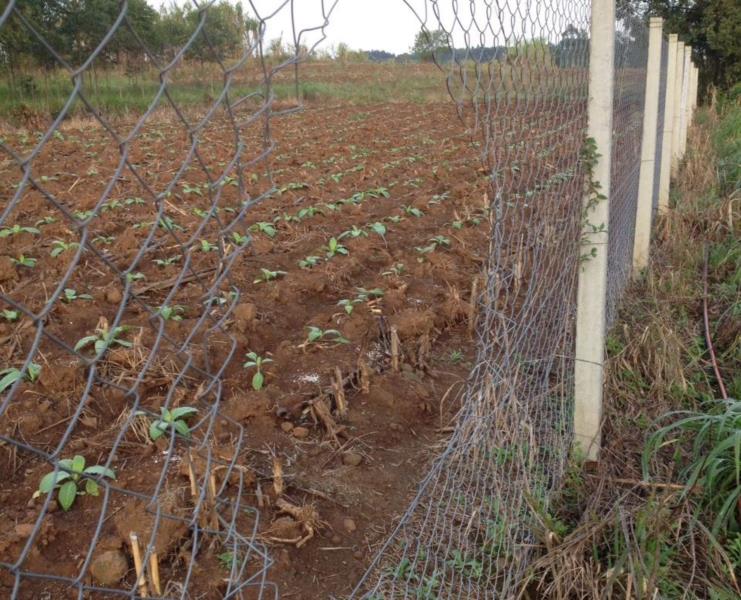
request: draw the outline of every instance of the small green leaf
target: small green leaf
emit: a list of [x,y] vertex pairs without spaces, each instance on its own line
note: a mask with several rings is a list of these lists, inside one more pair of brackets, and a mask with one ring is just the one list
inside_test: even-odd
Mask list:
[[190,407],[181,407],[171,410],[171,416],[172,420],[182,419],[193,415],[198,412],[196,408]]
[[264,375],[259,371],[254,374],[252,381],[252,386],[255,391],[259,391],[262,389],[264,381]]
[[116,479],[115,472],[110,469],[100,465],[97,465],[86,468],[84,471],[85,474],[93,475],[97,475],[103,477],[107,477],[111,479]]
[[94,480],[88,479],[85,484],[85,489],[87,494],[93,496],[99,496],[99,486]]
[[167,423],[160,421],[156,421],[151,424],[149,429],[150,437],[153,441],[159,439],[164,433],[167,428]]
[[57,484],[69,478],[70,474],[65,471],[61,471],[54,472],[50,472],[43,477],[39,485],[39,491],[42,493],[49,493],[55,488]]
[[66,511],[71,507],[75,500],[77,493],[77,483],[71,480],[67,480],[59,489],[58,494],[58,501],[63,510]]
[[175,428],[178,433],[185,437],[190,437],[190,430],[186,422],[181,420],[177,420],[173,423]]
[[84,469],[86,462],[84,457],[80,455],[75,455],[72,461],[71,470],[76,474],[82,473]]

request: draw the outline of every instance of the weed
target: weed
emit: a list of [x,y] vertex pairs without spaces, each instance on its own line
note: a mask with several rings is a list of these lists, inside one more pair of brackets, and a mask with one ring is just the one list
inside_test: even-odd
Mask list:
[[[49,493],[58,488],[57,499],[61,508],[66,512],[70,509],[78,495],[84,494],[99,496],[99,486],[93,477],[116,479],[115,472],[108,468],[98,465],[87,467],[85,457],[76,454],[72,459],[60,459],[58,470],[48,473],[41,479],[38,490],[34,493],[34,497]],[[86,480],[84,492],[78,489],[82,479]]]
[[252,225],[249,230],[253,231],[263,233],[270,238],[274,238],[277,234],[277,230],[273,224],[268,222],[259,222]]
[[169,257],[165,259],[153,259],[155,264],[160,267],[166,267],[179,262],[181,257],[178,255],[174,255],[176,256]]
[[53,240],[51,244],[52,244],[52,249],[50,255],[55,258],[67,251],[72,249],[79,248],[80,244],[76,242],[67,242],[60,240]]
[[459,350],[452,350],[449,355],[449,359],[452,364],[459,364],[463,361],[464,357],[463,351]]

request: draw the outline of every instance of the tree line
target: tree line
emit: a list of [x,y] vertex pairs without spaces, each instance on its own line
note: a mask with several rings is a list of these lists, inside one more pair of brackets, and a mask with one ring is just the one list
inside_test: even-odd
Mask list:
[[[203,12],[190,3],[180,6],[172,5],[157,11],[144,0],[128,0],[125,16],[120,21],[121,5],[120,0],[24,0],[18,3],[16,11],[0,30],[0,56],[12,69],[28,64],[51,68],[60,65],[59,58],[75,66],[80,65],[111,35],[97,55],[97,64],[138,64],[152,57],[172,58],[187,45],[186,58],[211,61],[237,55],[253,46],[257,38],[259,23],[244,13],[240,4],[233,4],[225,0],[212,4]],[[189,43],[196,29],[201,32]]]

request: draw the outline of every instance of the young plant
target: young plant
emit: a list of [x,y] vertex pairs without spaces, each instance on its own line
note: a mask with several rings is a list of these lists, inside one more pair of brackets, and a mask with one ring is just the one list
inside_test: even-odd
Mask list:
[[367,237],[368,233],[362,229],[359,228],[353,224],[352,229],[345,231],[339,235],[337,239],[341,240],[346,237],[354,239],[360,237]]
[[462,362],[464,358],[464,353],[460,350],[452,350],[449,356],[449,359],[452,364],[458,364]]
[[165,259],[153,259],[155,264],[160,267],[166,267],[176,263],[180,261],[180,255],[174,255],[176,256],[169,257]]
[[344,246],[340,244],[336,238],[332,237],[325,248],[327,258],[332,258],[337,255],[348,255],[349,253],[348,249]]
[[31,363],[26,371],[25,376],[20,369],[14,368],[7,368],[0,371],[0,393],[1,393],[14,384],[19,380],[24,378],[33,384],[39,377],[41,370],[41,366],[35,363]]
[[244,246],[248,244],[250,240],[249,236],[241,234],[235,231],[232,234],[232,239],[237,246]]
[[215,251],[217,250],[217,245],[210,242],[201,238],[199,247],[200,251],[205,253]]
[[0,229],[0,238],[4,238],[21,234],[26,233],[33,235],[37,235],[40,234],[40,230],[35,227],[21,226],[17,224],[9,228],[7,227]]
[[296,216],[297,219],[302,220],[313,217],[317,214],[323,214],[322,211],[315,207],[307,207],[299,210]]
[[20,315],[19,311],[9,309],[5,309],[0,312],[0,316],[6,320],[6,321],[11,322],[17,321]]
[[165,215],[158,220],[158,226],[163,229],[170,232],[177,231],[183,231],[186,229],[179,225],[175,220],[170,217]]
[[336,345],[343,344],[348,344],[351,342],[343,337],[340,331],[333,329],[324,330],[318,327],[312,326],[307,326],[307,337],[303,345],[304,347],[313,344],[322,342],[331,343]]
[[400,262],[395,264],[388,270],[382,272],[382,276],[401,276],[405,271],[405,265]]
[[183,317],[181,315],[185,312],[185,308],[181,305],[176,305],[170,306],[164,305],[159,307],[156,314],[160,316],[165,320],[176,321],[181,321]]
[[419,218],[424,216],[424,213],[419,209],[411,205],[404,205],[402,208],[406,214]]
[[70,288],[66,288],[63,293],[61,300],[66,303],[70,303],[76,300],[93,300],[92,296],[88,294],[78,294],[75,290]]
[[126,273],[126,281],[132,283],[136,281],[144,280],[146,277],[143,273],[139,272],[134,272],[130,273]]
[[251,382],[252,388],[256,391],[260,391],[264,384],[264,375],[262,372],[262,365],[273,362],[271,358],[264,358],[258,355],[254,352],[248,352],[245,356],[248,360],[243,363],[243,368],[247,369],[248,368],[255,367],[256,371],[252,378]]
[[369,229],[378,235],[384,238],[387,232],[387,228],[383,223],[379,222],[375,222],[368,226]]
[[128,198],[124,200],[124,205],[126,206],[139,205],[143,205],[145,204],[145,200],[143,198],[139,197],[134,197],[132,198]]
[[[57,499],[61,508],[66,512],[70,509],[78,495],[87,494],[93,496],[99,496],[99,485],[92,477],[116,479],[114,471],[100,465],[85,467],[86,462],[83,456],[77,455],[70,459],[63,459],[59,461],[59,469],[48,473],[41,479],[38,490],[34,494],[34,498],[44,494],[52,493],[54,489],[58,488]],[[85,482],[85,488],[83,492],[79,488],[83,478]]]
[[273,224],[268,222],[258,222],[251,226],[249,230],[263,233],[270,238],[274,238],[277,234],[277,230]]
[[[161,437],[171,428],[178,434],[185,438],[190,438],[191,432],[187,419],[197,413],[197,409],[192,407],[179,407],[171,410],[161,407],[161,416],[150,424],[149,431],[150,438],[155,441]],[[144,411],[138,411],[136,415],[144,415]]]
[[308,269],[312,268],[321,262],[321,257],[315,256],[307,256],[306,258],[299,261],[298,262],[299,267],[303,269]]
[[41,219],[37,220],[34,225],[37,227],[48,225],[55,223],[57,220],[54,216],[48,215]]
[[99,355],[108,348],[112,346],[119,346],[127,348],[133,347],[133,343],[119,338],[130,329],[128,326],[118,326],[110,329],[107,322],[102,318],[95,331],[95,334],[83,337],[74,345],[74,351],[79,351],[93,344],[95,355]]
[[274,280],[287,274],[285,271],[272,271],[261,267],[261,274],[258,278],[253,281],[254,284],[257,284]]
[[31,257],[27,257],[22,254],[17,258],[11,259],[13,264],[17,266],[22,266],[28,268],[34,268],[37,263],[37,259]]

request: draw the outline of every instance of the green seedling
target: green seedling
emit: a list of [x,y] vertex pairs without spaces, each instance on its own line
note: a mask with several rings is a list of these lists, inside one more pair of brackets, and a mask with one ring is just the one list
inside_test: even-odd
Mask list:
[[406,214],[419,218],[424,216],[424,213],[419,209],[411,205],[404,205],[402,208]]
[[362,229],[359,228],[353,224],[352,229],[345,231],[339,235],[337,239],[341,240],[346,237],[354,239],[360,237],[367,237],[368,233]]
[[277,234],[277,230],[272,223],[266,222],[258,222],[251,226],[250,229],[251,231],[255,231],[263,233],[270,238],[274,238]]
[[199,196],[203,196],[201,189],[198,185],[191,186],[191,185],[187,183],[182,184],[183,193],[188,194],[194,194]]
[[332,258],[337,255],[348,255],[349,253],[348,249],[344,246],[340,244],[336,238],[332,237],[325,248],[327,258]]
[[299,267],[303,269],[308,269],[312,268],[321,262],[321,257],[315,256],[307,256],[306,258],[299,261],[298,262]]
[[404,218],[402,216],[396,215],[393,215],[385,217],[385,221],[386,220],[392,223],[397,224],[401,222]]
[[80,221],[86,221],[94,215],[94,210],[78,210],[73,212],[73,216]]
[[113,200],[103,204],[101,208],[101,212],[106,212],[106,211],[118,209],[123,207],[123,203],[118,200]]
[[464,225],[464,222],[460,220],[454,220],[451,225],[453,229],[459,230],[463,229]]
[[307,207],[299,210],[296,216],[300,220],[304,220],[304,219],[313,217],[318,214],[323,214],[322,211],[315,207]]
[[330,212],[334,212],[339,211],[343,203],[339,202],[332,202],[330,203],[325,203],[324,205]]
[[52,249],[50,255],[55,258],[67,251],[72,249],[79,248],[80,244],[76,242],[67,242],[60,240],[53,240],[51,244],[52,244]]
[[126,281],[132,283],[136,281],[144,280],[145,279],[145,275],[143,273],[139,272],[134,272],[132,273],[127,273],[126,276]]
[[31,257],[27,257],[22,254],[17,258],[11,259],[13,264],[17,266],[22,266],[28,268],[34,268],[37,263],[37,259]]
[[20,315],[19,311],[15,310],[8,309],[4,309],[0,314],[6,321],[11,322],[17,321]]
[[0,371],[0,393],[1,393],[21,379],[25,379],[33,384],[39,377],[41,370],[41,366],[35,363],[31,363],[24,374],[18,368],[7,368]]
[[448,565],[463,575],[469,576],[474,579],[480,579],[483,575],[483,565],[480,561],[473,559],[468,559],[462,554],[460,550],[454,550],[452,554],[452,559],[448,561]]
[[76,300],[93,300],[92,296],[88,294],[78,294],[75,290],[70,288],[66,288],[63,293],[62,298],[62,302],[70,303]]
[[182,314],[186,311],[184,307],[179,305],[170,306],[164,305],[159,307],[156,314],[160,316],[165,320],[176,321],[181,321],[183,317],[182,318]]
[[452,350],[449,356],[449,359],[452,364],[459,364],[463,361],[464,357],[463,351],[459,350]]
[[127,348],[133,347],[133,343],[119,338],[131,328],[127,326],[119,326],[109,329],[107,322],[101,322],[96,329],[95,334],[83,337],[74,345],[74,351],[79,351],[93,344],[95,355],[99,355],[111,346],[119,346]]
[[115,240],[115,236],[105,236],[101,235],[96,237],[93,240],[94,243],[98,243],[104,245],[108,245],[112,244]]
[[441,194],[434,195],[428,203],[432,205],[439,204],[445,200],[449,198],[450,193],[448,192],[443,192],[445,193]]
[[405,265],[400,262],[394,264],[390,269],[382,272],[382,276],[401,276],[405,271]]
[[203,209],[198,207],[194,207],[191,211],[194,215],[202,219],[206,218],[209,216],[209,212]]
[[0,229],[0,238],[5,238],[25,233],[33,235],[37,235],[40,234],[40,230],[35,227],[22,226],[17,224],[9,228],[7,227]]
[[165,259],[153,259],[155,264],[160,267],[166,267],[176,263],[180,261],[180,255],[169,257]]
[[[149,431],[150,438],[154,441],[158,439],[170,429],[174,430],[178,434],[185,438],[190,438],[191,432],[187,419],[197,413],[197,409],[192,407],[182,407],[176,408],[171,411],[161,406],[161,416],[150,424]],[[136,415],[144,415],[144,411],[138,411]]]
[[[100,465],[85,467],[86,462],[83,456],[77,455],[70,459],[63,459],[59,461],[59,469],[46,474],[41,480],[38,489],[34,494],[34,498],[44,494],[49,494],[58,488],[57,499],[61,508],[66,512],[70,509],[78,495],[87,494],[93,496],[99,496],[99,485],[92,477],[116,479],[115,473],[110,469]],[[83,478],[85,482],[85,490],[81,492],[79,488]]]
[[357,290],[356,303],[367,302],[380,298],[384,296],[384,292],[381,288],[376,288],[369,290],[358,286]]
[[234,564],[236,563],[238,559],[233,552],[229,551],[218,555],[217,558],[222,568],[228,571],[232,570]]
[[53,223],[58,222],[56,218],[50,215],[48,215],[39,220],[36,221],[34,225],[37,227],[53,224]]
[[199,246],[200,251],[205,253],[207,252],[216,251],[218,247],[214,244],[206,240],[202,239]]
[[137,205],[143,205],[145,204],[145,200],[143,198],[139,197],[134,197],[132,198],[128,198],[124,200],[124,205],[128,206]]
[[368,226],[370,230],[383,238],[387,232],[387,228],[382,222],[376,222]]
[[312,326],[307,326],[307,338],[302,346],[306,346],[317,343],[324,342],[331,343],[336,345],[341,344],[348,344],[351,342],[343,337],[340,331],[333,329],[324,330],[318,327]]
[[441,235],[438,235],[430,239],[430,242],[437,246],[441,246],[450,247],[451,243],[449,238]]
[[262,365],[273,362],[271,358],[264,358],[258,355],[254,352],[248,352],[245,356],[248,360],[243,363],[243,368],[247,369],[248,368],[255,367],[256,371],[252,378],[251,382],[252,388],[256,391],[260,391],[264,384],[264,375],[262,372]]
[[366,194],[371,197],[376,198],[382,197],[389,198],[390,194],[389,190],[385,187],[379,187],[367,191]]
[[158,226],[163,229],[170,232],[177,231],[184,231],[185,228],[176,223],[171,217],[167,216],[162,216],[158,221]]
[[272,281],[281,277],[285,276],[287,273],[284,271],[274,271],[263,268],[261,268],[261,275],[256,279],[252,282],[255,284]]
[[248,244],[250,240],[249,236],[241,234],[235,231],[232,234],[232,241],[239,246],[243,246]]

